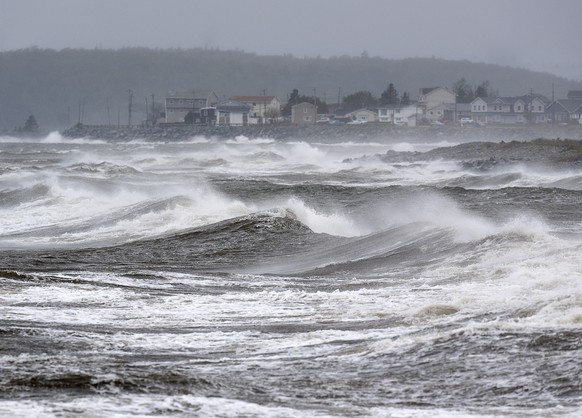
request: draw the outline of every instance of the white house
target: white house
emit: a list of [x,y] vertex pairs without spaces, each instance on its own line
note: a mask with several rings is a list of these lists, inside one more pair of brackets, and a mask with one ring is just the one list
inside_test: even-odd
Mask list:
[[281,104],[277,97],[273,96],[234,96],[230,98],[232,100],[240,102],[250,106],[249,119],[249,124],[262,124],[277,118],[280,116],[281,108]]
[[396,125],[409,125],[409,117],[417,114],[419,110],[416,105],[410,104],[412,105],[398,106],[382,107],[378,109],[378,122],[392,123]]
[[378,112],[376,111],[371,110],[363,108],[363,109],[356,110],[348,113],[344,116],[349,117],[353,120],[369,122],[376,122],[378,119]]
[[250,106],[240,102],[232,100],[221,102],[216,105],[216,125],[220,125],[243,126],[248,124],[248,117],[250,109]]
[[542,95],[525,95],[517,97],[506,97],[476,98],[471,103],[471,115],[474,120],[485,123],[510,124],[537,123],[543,123],[547,122],[547,115],[546,111],[550,101]]
[[419,108],[425,111],[436,107],[444,103],[456,103],[456,98],[454,93],[443,87],[434,87],[432,88],[421,88],[419,92],[418,100],[418,104]]

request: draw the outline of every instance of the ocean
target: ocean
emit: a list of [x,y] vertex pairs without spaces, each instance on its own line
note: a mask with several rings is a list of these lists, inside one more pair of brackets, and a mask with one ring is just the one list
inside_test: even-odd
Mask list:
[[41,139],[0,137],[0,417],[579,417],[582,410],[582,161],[567,154],[576,146],[558,141],[467,142],[442,135],[424,139],[372,138],[301,140],[196,137],[171,142],[68,139],[55,132]]

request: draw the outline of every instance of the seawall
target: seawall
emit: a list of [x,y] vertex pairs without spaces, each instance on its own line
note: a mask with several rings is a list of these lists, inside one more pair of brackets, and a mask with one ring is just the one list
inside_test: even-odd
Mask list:
[[425,126],[413,128],[395,126],[384,123],[369,123],[361,125],[349,125],[335,126],[323,124],[309,125],[276,124],[270,125],[228,126],[211,126],[191,125],[148,128],[140,127],[119,127],[76,125],[63,131],[62,136],[70,138],[103,139],[113,141],[145,140],[166,142],[187,140],[197,137],[227,139],[242,136],[250,138],[266,138],[278,140],[294,140],[351,141],[425,139],[494,140],[526,140],[540,138],[552,139],[557,138],[582,139],[582,125],[557,126],[553,125],[499,126],[474,127],[470,126],[445,126],[433,127]]

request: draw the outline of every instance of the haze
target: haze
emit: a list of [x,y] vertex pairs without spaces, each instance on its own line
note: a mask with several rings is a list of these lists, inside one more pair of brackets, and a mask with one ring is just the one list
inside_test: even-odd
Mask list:
[[190,0],[0,0],[0,50],[12,50],[33,47],[58,49],[69,48],[117,48],[135,46],[155,48],[203,48],[238,49],[263,55],[328,56],[346,55],[359,56],[365,51],[368,55],[386,58],[431,57],[506,65],[551,73],[582,81],[582,56],[580,52],[582,0],[495,0],[479,1],[455,0],[357,0],[223,0],[218,2]]

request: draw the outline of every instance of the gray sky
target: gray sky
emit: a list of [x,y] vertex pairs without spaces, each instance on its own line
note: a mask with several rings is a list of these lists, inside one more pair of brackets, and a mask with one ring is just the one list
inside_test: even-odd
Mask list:
[[500,64],[548,72],[582,81],[582,0],[281,0],[0,0],[0,50],[12,50],[35,46],[42,48],[117,48],[129,46],[168,48],[217,47],[223,49],[238,49],[263,55],[291,54],[301,57],[305,56],[360,55],[364,50],[371,56],[387,58],[430,57]]

